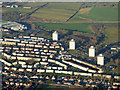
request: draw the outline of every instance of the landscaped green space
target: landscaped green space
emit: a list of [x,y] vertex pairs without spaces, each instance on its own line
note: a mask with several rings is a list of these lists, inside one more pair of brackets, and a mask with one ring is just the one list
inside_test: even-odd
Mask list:
[[81,31],[87,33],[92,33],[92,32],[89,26],[92,24],[87,24],[83,23],[85,24],[75,23],[43,23],[33,22],[33,23],[41,26],[46,29],[51,31],[52,30],[58,29],[69,30],[74,30]]
[[105,30],[105,35],[106,37],[104,42],[107,44],[114,43],[118,42],[118,28],[108,28],[106,29]]

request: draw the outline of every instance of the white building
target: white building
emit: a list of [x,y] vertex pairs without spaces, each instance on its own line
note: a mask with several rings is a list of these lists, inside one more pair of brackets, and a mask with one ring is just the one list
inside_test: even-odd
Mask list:
[[74,39],[70,39],[72,40],[69,42],[69,49],[74,50],[75,48],[75,43]]
[[58,32],[56,30],[52,35],[53,40],[54,40],[58,41]]
[[89,49],[89,57],[95,57],[95,50],[94,46],[91,46]]
[[101,54],[100,53],[97,57],[97,64],[100,65],[104,65],[104,56]]

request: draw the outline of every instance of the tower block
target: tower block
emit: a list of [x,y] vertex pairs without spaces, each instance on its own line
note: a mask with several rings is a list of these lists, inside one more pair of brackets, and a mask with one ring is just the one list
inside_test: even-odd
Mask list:
[[75,50],[75,43],[74,39],[71,39],[71,41],[69,41],[69,49],[71,50]]
[[97,64],[103,66],[104,64],[104,56],[101,54],[100,53],[97,57]]
[[95,50],[94,46],[91,46],[89,49],[89,57],[95,57]]
[[58,41],[58,32],[56,30],[52,35],[53,42],[54,41]]

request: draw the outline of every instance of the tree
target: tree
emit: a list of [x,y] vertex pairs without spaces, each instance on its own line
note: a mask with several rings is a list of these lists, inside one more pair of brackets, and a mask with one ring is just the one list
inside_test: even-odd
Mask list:
[[116,65],[120,65],[120,60],[118,59],[116,59],[115,62]]

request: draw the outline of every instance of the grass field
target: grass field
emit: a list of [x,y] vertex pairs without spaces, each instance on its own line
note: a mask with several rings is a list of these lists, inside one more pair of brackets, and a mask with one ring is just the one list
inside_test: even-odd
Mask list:
[[80,21],[82,19],[86,21],[92,21],[90,20],[97,21],[117,21],[118,19],[118,8],[112,7],[97,7],[95,8],[89,8],[81,9],[79,12],[75,17],[70,20],[73,21]]
[[89,26],[92,24],[87,24],[73,23],[41,23],[35,22],[33,23],[41,26],[45,28],[46,29],[51,31],[52,30],[58,29],[69,30],[75,30],[87,33],[92,33],[92,32]]
[[21,3],[17,2],[12,5],[17,5],[15,4],[25,7],[30,7],[35,8],[44,4],[46,3],[44,3],[40,2],[42,3],[36,2],[19,2]]
[[73,15],[73,13],[75,13],[79,8],[81,4],[79,3],[49,3],[48,5],[43,8],[40,9],[35,13],[30,16],[33,16],[41,19],[48,20],[57,21],[61,21],[65,22],[69,17]]
[[[82,6],[89,6],[81,9],[80,10],[72,19],[69,20],[72,21],[117,21],[118,19],[118,8],[116,7],[103,7],[103,5],[106,5],[102,3],[87,3],[84,5]],[[49,20],[54,21],[58,22],[56,21],[64,22],[68,19],[78,10],[82,3],[47,3],[49,4],[42,8],[41,8],[31,15],[31,16],[35,17],[39,19],[39,18],[48,21],[46,20],[51,21]],[[45,4],[46,3],[32,2],[30,3],[26,2],[24,3],[15,3],[15,4],[23,6],[21,7],[28,6],[33,7],[30,9],[25,9],[20,7],[18,8],[2,8],[2,12],[5,13],[3,12],[13,11],[17,11],[21,13],[27,13],[31,12],[36,9],[36,8]],[[91,5],[96,6],[94,7],[88,7]],[[98,6],[101,5],[102,5],[102,6]],[[112,4],[111,2],[110,4]]]
[[28,9],[20,8],[11,8],[13,9],[9,8],[2,8],[2,13],[9,12],[17,12],[15,11],[22,13],[28,13],[32,12],[35,8]]
[[109,28],[105,29],[105,35],[106,37],[104,42],[107,44],[118,42],[118,28]]
[[33,2],[29,3],[31,2],[27,3],[29,2],[25,2],[23,3],[16,3],[12,5],[17,5],[15,4],[20,5],[22,5],[24,7],[28,6],[33,8],[29,9],[26,9],[21,7],[17,8],[4,8],[3,6],[2,10],[2,14],[3,13],[10,11],[10,12],[17,11],[21,13],[29,13],[36,9],[36,8],[45,4],[46,3],[41,3]]
[[81,4],[82,3],[49,3],[46,7],[50,8],[63,9],[68,10],[77,11],[79,8]]
[[63,9],[49,8],[41,8],[43,9],[39,9],[38,11],[31,15],[32,16],[43,19],[47,20],[58,21],[65,21],[75,12],[73,11]]

